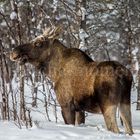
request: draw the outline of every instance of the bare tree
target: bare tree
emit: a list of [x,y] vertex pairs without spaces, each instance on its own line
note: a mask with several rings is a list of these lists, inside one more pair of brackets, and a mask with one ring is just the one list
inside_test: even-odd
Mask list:
[[7,113],[8,113],[7,109],[8,109],[7,105],[7,101],[8,99],[6,93],[5,80],[4,75],[4,71],[3,56],[4,56],[2,47],[2,43],[0,40],[0,47],[1,45],[0,50],[0,55],[1,53],[0,58],[0,66],[1,70],[0,68],[1,72],[0,70],[1,78],[1,82],[2,86],[0,87],[2,87],[1,91],[2,103],[2,107],[1,105],[2,109],[1,107],[2,112],[1,110],[2,114],[2,119],[5,120],[7,119]]

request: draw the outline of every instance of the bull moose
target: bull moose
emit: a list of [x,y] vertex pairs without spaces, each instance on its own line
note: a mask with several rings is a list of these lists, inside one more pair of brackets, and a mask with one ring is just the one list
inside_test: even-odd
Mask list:
[[121,118],[123,122],[125,128],[125,132],[130,135],[133,135],[131,116],[131,106],[130,102],[132,79],[132,75],[130,71],[126,67],[115,61],[111,61],[97,62],[93,61],[89,56],[79,49],[75,48],[67,48],[57,39],[59,34],[60,28],[53,29],[49,28],[41,35],[32,40],[28,43],[15,47],[13,51],[10,54],[10,59],[14,61],[20,62],[20,64],[24,64],[28,62],[32,64],[36,67],[42,71],[51,79],[54,84],[54,89],[56,93],[57,99],[61,107],[63,119],[66,124],[78,124],[85,123],[85,117],[84,113],[85,111],[93,113],[101,112],[103,114],[107,129],[115,133],[119,133],[119,129],[117,125],[116,114],[117,108],[119,108]]

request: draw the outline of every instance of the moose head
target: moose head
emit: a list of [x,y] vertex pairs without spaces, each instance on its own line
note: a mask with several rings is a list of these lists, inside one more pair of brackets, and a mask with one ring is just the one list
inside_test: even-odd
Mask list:
[[21,64],[25,64],[27,62],[37,65],[39,63],[45,60],[50,54],[50,47],[54,46],[53,45],[53,43],[57,37],[58,37],[61,30],[61,27],[55,27],[57,28],[52,27],[54,28],[49,28],[44,31],[43,34],[39,36],[32,40],[28,43],[15,47],[11,53],[10,54],[10,59],[13,61],[19,62]]

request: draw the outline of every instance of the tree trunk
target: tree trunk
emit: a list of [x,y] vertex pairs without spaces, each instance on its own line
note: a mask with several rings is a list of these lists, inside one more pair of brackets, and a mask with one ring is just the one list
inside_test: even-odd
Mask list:
[[24,67],[22,66],[20,66],[20,85],[19,89],[20,93],[20,119],[25,121],[26,119],[26,114],[25,105],[24,92]]
[[139,110],[140,110],[140,69],[139,67],[138,76],[138,81],[137,94],[138,92],[137,97],[137,105],[136,109]]
[[75,1],[76,5],[76,10],[79,14],[80,18],[78,18],[79,24],[79,36],[78,34],[79,38],[78,43],[78,48],[83,48],[84,49],[86,45],[86,39],[87,35],[86,30],[86,0],[77,0]]
[[5,120],[6,120],[6,115],[7,117],[6,113],[7,115],[7,111],[6,104],[7,106],[6,100],[7,100],[6,96],[5,85],[4,72],[3,64],[3,60],[2,55],[3,57],[2,53],[3,55],[2,50],[1,48],[0,50],[0,70],[1,78],[2,88],[1,92],[2,102],[2,110],[1,108],[2,112],[2,119]]
[[35,67],[35,71],[34,80],[32,82],[32,107],[37,107],[37,94],[38,88],[37,84],[38,82],[38,72],[36,68]]

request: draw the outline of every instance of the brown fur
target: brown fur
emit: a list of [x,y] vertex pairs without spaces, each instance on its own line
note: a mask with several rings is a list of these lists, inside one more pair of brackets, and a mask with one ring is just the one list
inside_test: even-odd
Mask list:
[[73,48],[67,48],[57,40],[46,39],[44,40],[38,38],[29,43],[24,45],[19,46],[12,51],[10,56],[11,60],[18,61],[22,64],[28,62],[34,65],[39,69],[43,71],[54,83],[54,87],[56,94],[58,100],[62,109],[62,115],[66,124],[79,124],[85,122],[84,110],[92,113],[101,112],[103,115],[106,123],[107,129],[115,133],[119,133],[119,129],[117,125],[116,118],[116,111],[118,106],[119,108],[123,122],[125,127],[126,133],[133,134],[131,119],[130,100],[130,95],[132,80],[132,76],[131,72],[118,62],[113,61],[99,62],[95,62],[83,52],[81,50]]

